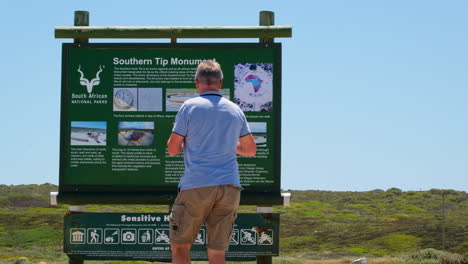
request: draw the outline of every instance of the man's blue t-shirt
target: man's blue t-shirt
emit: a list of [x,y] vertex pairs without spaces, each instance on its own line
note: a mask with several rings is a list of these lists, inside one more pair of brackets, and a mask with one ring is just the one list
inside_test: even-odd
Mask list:
[[241,188],[239,176],[236,149],[240,137],[245,136],[251,133],[244,114],[240,108],[235,104],[222,96],[219,91],[206,91],[198,97],[187,100],[180,109],[176,117],[173,132],[185,137],[184,144],[184,151],[185,171],[178,186],[182,190],[217,185],[232,184]]

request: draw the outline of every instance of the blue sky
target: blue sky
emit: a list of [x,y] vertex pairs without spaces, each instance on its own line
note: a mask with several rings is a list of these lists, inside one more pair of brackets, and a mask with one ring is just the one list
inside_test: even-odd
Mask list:
[[[3,121],[2,132],[14,127],[15,137],[4,141],[4,150],[0,155],[3,170],[1,184],[58,183],[60,97],[61,43],[71,40],[54,39],[54,26],[72,26],[74,10],[90,10],[90,24],[98,26],[173,26],[194,25],[207,26],[258,25],[258,11],[265,10],[274,11],[276,25],[293,25],[293,38],[276,40],[283,43],[282,188],[287,189],[351,190],[358,191],[396,187],[406,190],[424,190],[432,188],[447,188],[468,191],[468,28],[468,1],[407,1],[403,0],[381,1],[271,1],[130,1],[20,1],[4,5],[0,22],[4,26],[1,47],[2,103],[0,107]],[[150,40],[147,42],[167,42],[167,40]],[[257,41],[250,39],[234,41]]]
[[71,123],[71,127],[84,128],[93,128],[102,129],[106,129],[107,125],[107,122],[103,121],[102,122],[96,121],[90,121],[92,122],[84,121],[72,121]]
[[266,123],[264,122],[249,122],[249,126],[252,132],[255,133],[263,133],[267,132],[266,125]]
[[119,129],[154,129],[154,122],[119,122]]

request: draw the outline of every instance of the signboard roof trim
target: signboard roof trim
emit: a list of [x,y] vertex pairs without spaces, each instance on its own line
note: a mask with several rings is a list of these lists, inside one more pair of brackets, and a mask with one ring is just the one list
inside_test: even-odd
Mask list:
[[277,38],[281,37],[283,38],[292,37],[292,26],[75,26],[71,27],[59,26],[55,28],[55,38]]

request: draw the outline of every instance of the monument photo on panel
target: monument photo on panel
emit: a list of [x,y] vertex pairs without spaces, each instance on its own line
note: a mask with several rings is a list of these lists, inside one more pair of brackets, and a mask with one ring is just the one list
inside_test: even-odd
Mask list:
[[167,89],[166,92],[166,111],[170,111],[177,112],[185,101],[191,98],[198,97],[197,89],[193,88],[187,88],[185,89]]
[[[194,98],[199,96],[197,89],[193,88],[188,88],[184,89],[167,89],[166,92],[166,111],[171,112],[171,111],[176,112],[177,112],[185,101],[189,99]],[[227,89],[221,89],[220,91],[223,97],[229,99],[230,99],[230,95],[229,94],[230,90],[226,88]]]
[[104,121],[71,121],[71,126],[70,145],[75,146],[83,146],[87,145],[92,146],[106,146],[106,134],[107,123]]
[[154,139],[154,122],[118,122],[118,145],[123,146],[149,146],[153,145]]
[[239,63],[234,65],[234,102],[239,105],[243,111],[272,111],[273,89],[273,63]]
[[266,146],[267,142],[267,126],[266,122],[248,122],[250,128],[252,132],[254,139],[255,142],[257,146]]
[[116,111],[137,111],[137,98],[138,100],[137,93],[137,88],[114,88],[113,101],[113,110]]

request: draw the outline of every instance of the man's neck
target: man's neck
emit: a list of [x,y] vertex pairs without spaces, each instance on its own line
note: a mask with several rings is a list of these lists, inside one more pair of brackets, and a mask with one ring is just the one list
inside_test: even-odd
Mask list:
[[218,89],[206,89],[199,91],[199,95],[200,94],[207,92],[220,92],[220,90]]

